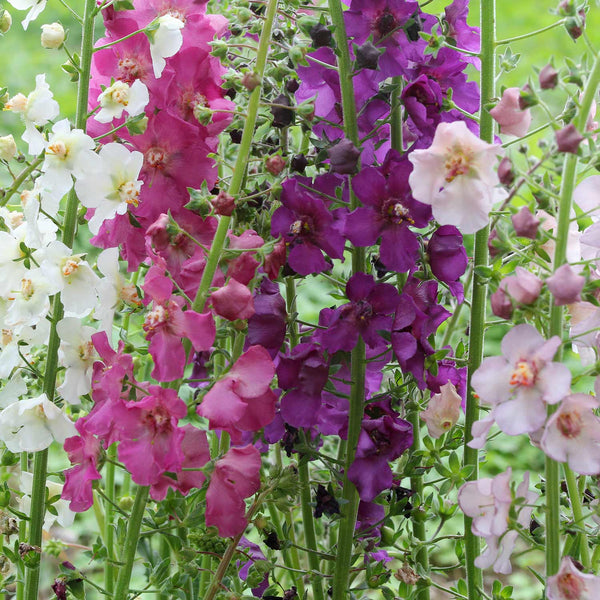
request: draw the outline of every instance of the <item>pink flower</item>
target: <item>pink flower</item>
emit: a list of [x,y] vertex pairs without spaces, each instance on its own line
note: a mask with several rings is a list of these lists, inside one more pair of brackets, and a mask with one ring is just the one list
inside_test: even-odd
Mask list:
[[90,508],[93,503],[93,496],[92,485],[93,481],[101,479],[97,466],[102,450],[100,441],[86,430],[84,417],[74,424],[80,435],[65,439],[64,448],[71,462],[75,465],[64,472],[65,482],[61,497],[66,500],[70,500],[69,509],[75,512],[82,512]]
[[560,306],[581,301],[581,297],[580,293],[585,285],[585,277],[576,274],[568,264],[564,264],[557,269],[553,275],[546,280],[547,286],[554,298],[555,305]]
[[495,199],[495,187],[500,183],[495,168],[496,158],[501,152],[500,146],[486,143],[470,132],[463,120],[450,123],[440,123],[437,127],[432,144],[427,150],[414,150],[408,157],[415,167],[408,178],[414,199],[432,206],[433,217],[441,224],[455,225],[462,233],[474,233],[486,225],[489,219],[489,212]]
[[542,450],[551,458],[560,462],[567,462],[570,468],[575,472],[586,475],[596,475],[600,473],[600,419],[592,412],[599,407],[599,401],[594,397],[586,394],[576,393],[563,399],[558,409],[548,420],[541,441]]
[[182,338],[189,338],[195,351],[205,351],[210,349],[215,338],[216,330],[213,317],[209,312],[201,314],[189,309],[183,312],[184,299],[178,296],[172,296],[173,285],[170,280],[163,275],[158,267],[152,267],[146,276],[144,290],[153,300],[152,310],[147,314],[143,326],[147,339],[150,340],[149,351],[154,361],[153,377],[159,381],[172,381],[182,377],[187,358],[182,342]]
[[546,596],[548,600],[594,600],[600,596],[600,577],[589,574],[585,574],[576,568],[572,558],[569,556],[563,556],[559,571],[556,575],[549,577],[547,581]]
[[226,285],[211,294],[210,297],[214,311],[220,316],[230,321],[241,319],[248,319],[254,315],[255,311],[252,293],[248,287],[235,279],[231,278]]
[[516,87],[505,89],[500,101],[490,112],[495,121],[500,125],[500,134],[510,134],[518,137],[522,137],[528,132],[531,122],[531,112],[529,109],[521,110],[519,103],[520,93],[520,89]]
[[555,404],[570,392],[571,374],[567,366],[551,361],[561,342],[557,335],[546,342],[532,325],[523,324],[515,327],[505,335],[501,344],[503,356],[486,358],[474,374],[472,380],[473,387],[483,403],[493,406],[493,417],[502,431],[510,435],[533,432],[544,425],[546,414],[546,404]]
[[[475,560],[475,565],[483,569],[490,567],[497,573],[509,574],[512,570],[510,559],[518,534],[515,530],[509,530],[509,512],[513,503],[513,497],[509,484],[511,473],[510,467],[506,472],[498,475],[494,479],[487,478],[465,483],[459,491],[458,498],[459,505],[464,514],[472,518],[472,531],[475,535],[486,538],[487,549]],[[537,493],[529,491],[529,473],[525,473],[523,482],[517,487],[515,499],[520,499],[526,506],[514,508],[518,512],[517,524],[523,527],[528,525],[533,507],[529,506],[538,498]]]
[[421,417],[426,423],[429,435],[434,438],[438,438],[451,429],[459,419],[462,400],[455,387],[450,381],[441,387],[441,393],[432,395],[429,401],[427,409],[421,413]]
[[269,388],[276,370],[268,352],[262,346],[256,345],[250,347],[237,361],[225,376],[214,385],[197,408],[198,415],[207,418],[211,429],[221,429],[230,433],[234,441],[239,440],[243,431],[258,431],[270,423],[275,418],[275,404],[278,396]]
[[245,504],[244,499],[257,492],[260,487],[260,474],[261,460],[259,451],[251,445],[240,448],[231,448],[224,457],[216,461],[206,495],[206,510],[205,517],[207,526],[216,526],[221,537],[232,537],[241,534],[245,529],[248,523],[245,514]]
[[165,471],[180,471],[184,457],[181,448],[184,433],[183,429],[177,427],[178,420],[187,416],[187,406],[177,395],[176,390],[153,385],[149,387],[149,394],[139,401],[125,402],[126,411],[121,411],[118,426],[121,441],[118,451],[119,458],[125,465],[132,476],[132,480],[139,485],[153,485]]
[[[180,470],[176,471],[176,478],[162,474],[157,481],[151,486],[150,495],[155,501],[162,501],[165,497],[169,487],[177,490],[184,495],[188,494],[191,489],[202,487],[206,477],[203,471],[199,470],[207,464],[210,459],[210,452],[206,432],[199,429],[189,424],[179,428],[184,434],[181,444],[181,450],[183,454],[183,459]],[[183,471],[183,469],[197,469],[197,470]]]

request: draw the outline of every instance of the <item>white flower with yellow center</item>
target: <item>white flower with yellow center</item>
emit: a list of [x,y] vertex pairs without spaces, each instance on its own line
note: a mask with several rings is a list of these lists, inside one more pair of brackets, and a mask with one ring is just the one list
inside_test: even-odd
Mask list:
[[51,120],[57,117],[59,113],[59,104],[53,99],[53,95],[45,79],[45,74],[37,74],[36,79],[36,88],[27,97],[20,93],[9,100],[5,105],[5,109],[21,114],[25,122],[25,132],[21,138],[29,144],[29,154],[38,155],[43,151],[45,142],[44,136],[37,128],[45,125]]
[[113,119],[121,117],[124,111],[132,117],[142,113],[149,101],[149,93],[145,84],[137,78],[131,86],[122,81],[117,81],[103,91],[98,97],[98,102],[101,109],[93,118],[100,123],[110,123]]
[[143,182],[138,180],[144,159],[142,153],[128,150],[124,145],[116,143],[110,143],[104,145],[101,149],[94,169],[88,172],[76,181],[75,188],[76,192],[82,205],[95,211],[88,224],[91,232],[97,234],[103,222],[113,218],[118,214],[125,214],[129,206],[138,207],[141,187]]
[[58,355],[60,365],[66,368],[63,383],[56,389],[69,404],[79,404],[81,396],[89,393],[91,389],[91,380],[94,362],[98,357],[90,337],[96,333],[95,329],[82,325],[80,319],[72,317],[68,317],[61,320],[57,325],[57,332],[61,340]]

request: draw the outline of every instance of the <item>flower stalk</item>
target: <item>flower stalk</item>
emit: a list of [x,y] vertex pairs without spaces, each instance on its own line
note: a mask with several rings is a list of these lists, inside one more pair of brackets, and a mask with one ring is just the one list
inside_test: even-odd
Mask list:
[[[76,128],[85,130],[86,122],[92,52],[94,40],[95,0],[86,0],[84,14],[81,48],[81,71],[78,83],[76,116],[75,123]],[[34,463],[28,543],[32,546],[42,547],[42,529],[46,510],[45,508],[48,450],[36,452]],[[59,294],[53,298],[53,307],[43,390],[50,402],[54,401],[58,363],[58,351],[60,340],[56,330],[56,324],[62,319],[64,311]],[[69,248],[73,247],[77,225],[78,200],[73,188],[68,196],[62,232],[62,242]],[[37,600],[40,574],[40,565],[38,560],[36,564],[27,565],[24,594],[25,600]]]
[[[472,468],[467,480],[476,480],[478,476],[478,451],[466,445],[472,440],[472,426],[479,416],[479,408],[478,401],[471,386],[471,378],[483,360],[485,321],[487,299],[487,281],[478,274],[478,267],[485,267],[488,263],[488,242],[490,230],[489,224],[476,233],[473,264],[473,278],[471,298],[471,316],[469,338],[468,388],[465,416],[464,465]],[[481,68],[480,89],[481,93],[480,116],[480,138],[489,143],[493,143],[494,129],[492,116],[484,107],[495,94],[495,61],[496,11],[495,0],[480,0],[481,51]],[[480,539],[472,533],[472,519],[465,515],[464,521],[465,529],[465,554],[468,596],[469,600],[480,598],[480,591],[483,585],[482,571],[475,566],[475,561],[480,552]]]

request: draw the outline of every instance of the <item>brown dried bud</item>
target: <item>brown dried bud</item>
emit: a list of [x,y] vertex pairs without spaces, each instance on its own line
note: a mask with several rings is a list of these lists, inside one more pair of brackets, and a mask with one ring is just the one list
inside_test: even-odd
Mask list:
[[416,585],[420,578],[418,574],[406,563],[394,573],[394,577],[398,580],[409,585]]

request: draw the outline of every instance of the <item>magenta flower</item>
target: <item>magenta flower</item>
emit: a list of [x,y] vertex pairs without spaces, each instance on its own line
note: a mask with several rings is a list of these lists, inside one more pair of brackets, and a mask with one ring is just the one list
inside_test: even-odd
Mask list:
[[248,287],[231,277],[226,285],[217,290],[210,295],[210,300],[214,310],[217,314],[227,320],[232,321],[239,319],[248,319],[254,315],[255,311],[252,293]]
[[260,486],[260,474],[261,460],[259,451],[251,445],[240,448],[236,447],[230,449],[227,454],[216,462],[210,481],[206,495],[206,511],[205,515],[207,527],[216,526],[221,537],[230,537],[239,535],[244,531],[248,523],[245,514],[245,504],[244,499],[257,492]]
[[215,340],[216,330],[214,320],[210,313],[200,314],[190,309],[183,311],[185,301],[180,296],[172,296],[173,285],[169,279],[165,277],[157,267],[152,267],[146,276],[144,290],[153,300],[153,308],[146,316],[143,327],[150,344],[148,349],[154,361],[153,377],[159,381],[172,381],[182,377],[187,358],[181,339],[189,338],[195,351],[209,350]]
[[153,385],[149,387],[149,395],[138,401],[125,402],[126,411],[120,411],[120,417],[117,426],[121,440],[118,450],[119,459],[123,462],[132,476],[133,481],[140,485],[153,485],[164,472],[180,470],[184,458],[181,448],[184,433],[183,429],[177,427],[178,420],[186,416],[187,408],[184,402],[178,398],[176,390]]
[[522,324],[515,327],[506,334],[501,344],[503,356],[486,358],[474,374],[472,380],[473,387],[483,403],[493,406],[493,417],[502,431],[510,435],[534,432],[544,425],[546,417],[546,404],[555,404],[570,393],[571,373],[565,365],[551,361],[561,342],[557,335],[546,341],[532,325]]
[[[183,457],[180,469],[176,470],[176,478],[163,474],[152,485],[150,492],[151,497],[158,502],[165,498],[169,487],[175,489],[184,495],[188,494],[191,489],[198,489],[202,487],[206,477],[203,471],[199,470],[210,461],[210,452],[206,432],[199,429],[188,423],[179,430],[184,432],[181,442],[181,450]],[[197,469],[186,471],[182,469]]]
[[85,418],[81,418],[74,424],[80,435],[65,439],[64,448],[71,462],[74,466],[64,472],[65,482],[61,497],[70,501],[69,508],[75,512],[84,512],[93,505],[93,494],[92,487],[93,481],[102,479],[97,467],[102,451],[100,440],[86,430]]
[[204,397],[196,412],[209,420],[210,429],[219,429],[229,432],[234,441],[239,441],[242,431],[258,431],[270,423],[275,415],[276,394],[269,388],[275,373],[275,367],[268,352],[261,346],[252,346],[240,357],[222,379],[218,381]]

